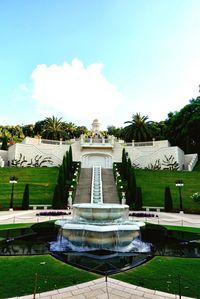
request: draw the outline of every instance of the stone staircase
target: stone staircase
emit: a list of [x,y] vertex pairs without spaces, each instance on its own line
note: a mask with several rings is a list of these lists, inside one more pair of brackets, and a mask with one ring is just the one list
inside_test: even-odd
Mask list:
[[113,170],[111,169],[102,169],[102,177],[103,195],[103,202],[106,203],[112,203],[119,204],[119,198],[118,196],[116,187],[113,175]]
[[[91,193],[92,173],[92,168],[82,168],[77,189],[75,198],[74,203],[90,203],[91,201]],[[102,169],[102,176],[103,196],[103,203],[114,203],[119,204],[119,199],[116,188],[115,181],[114,183],[113,170],[111,169]]]
[[81,168],[81,172],[78,185],[77,188],[76,194],[74,202],[75,204],[80,203],[90,203],[91,197],[91,191],[92,173],[92,169],[90,168]]

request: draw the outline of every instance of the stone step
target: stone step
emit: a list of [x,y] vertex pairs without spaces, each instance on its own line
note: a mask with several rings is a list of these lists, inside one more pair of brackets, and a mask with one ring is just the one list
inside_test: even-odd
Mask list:
[[75,198],[74,203],[90,203],[91,197],[91,189],[92,173],[92,169],[88,168],[81,168],[81,172],[78,185],[77,188],[76,194]]
[[120,204],[119,199],[115,183],[113,175],[113,170],[111,169],[102,169],[102,177],[103,195],[103,202],[106,203],[111,203]]
[[[92,173],[92,168],[82,168],[77,189],[75,198],[74,203],[90,203],[91,199],[91,193]],[[111,169],[102,169],[102,180],[103,198],[103,202],[106,203],[113,203],[120,204],[119,199],[113,175],[113,170]]]

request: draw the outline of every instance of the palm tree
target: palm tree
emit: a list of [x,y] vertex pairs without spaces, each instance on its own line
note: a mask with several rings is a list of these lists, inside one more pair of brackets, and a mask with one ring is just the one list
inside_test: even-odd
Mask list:
[[70,122],[69,123],[65,123],[65,131],[67,135],[67,139],[70,139],[75,137],[76,133],[77,127],[74,123]]
[[131,121],[127,121],[123,123],[127,124],[131,124],[124,128],[124,136],[125,140],[129,141],[133,140],[138,141],[145,141],[152,137],[151,134],[151,132],[150,121],[146,121],[148,120],[148,116],[143,116],[139,113],[135,113],[137,114],[133,114],[132,119]]
[[58,118],[54,116],[53,116],[45,119],[44,130],[42,133],[43,137],[48,138],[53,140],[57,140],[64,136],[65,135],[64,128],[64,122],[61,121],[62,118]]

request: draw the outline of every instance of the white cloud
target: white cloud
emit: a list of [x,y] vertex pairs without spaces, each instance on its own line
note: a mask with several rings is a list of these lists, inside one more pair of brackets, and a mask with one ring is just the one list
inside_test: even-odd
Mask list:
[[61,65],[55,65],[55,64],[48,66],[43,64],[36,67],[33,71],[31,77],[33,81],[32,92],[32,97],[38,104],[38,109],[42,115],[51,113],[57,116],[58,115],[63,116],[63,119],[67,121],[73,121],[78,125],[84,124],[90,126],[90,125],[94,118],[99,118],[105,126],[116,123],[116,112],[123,103],[124,101],[122,95],[113,84],[106,79],[102,72],[103,64],[99,63],[95,63],[85,67],[81,61],[77,58],[72,60],[71,64],[66,62]]

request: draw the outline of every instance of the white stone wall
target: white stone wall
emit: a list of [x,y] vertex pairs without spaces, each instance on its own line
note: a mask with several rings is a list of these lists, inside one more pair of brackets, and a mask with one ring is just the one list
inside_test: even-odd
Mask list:
[[[165,160],[171,156],[173,156],[175,161],[179,163],[179,169],[187,169],[192,170],[197,160],[197,155],[184,155],[184,152],[179,148],[175,146],[171,147],[167,140],[144,143],[149,146],[141,146],[143,143],[133,143],[127,144],[123,142],[113,141],[107,145],[99,143],[91,147],[89,144],[84,143],[84,147],[81,146],[80,140],[74,140],[69,142],[55,141],[50,141],[27,137],[22,143],[13,145],[9,147],[7,160],[19,159],[21,153],[30,164],[31,158],[33,161],[36,156],[41,156],[41,160],[46,157],[50,157],[54,164],[46,164],[46,166],[56,166],[61,164],[64,154],[68,151],[71,143],[72,148],[73,160],[82,162],[82,167],[91,167],[91,163],[98,163],[102,165],[102,167],[108,168],[112,168],[112,162],[121,162],[122,158],[122,150],[125,149],[132,162],[142,168],[144,168],[155,164],[156,160],[160,160],[161,164]],[[6,162],[6,153],[4,153],[4,158],[2,157]],[[26,167],[26,164],[22,165]],[[0,155],[1,157],[1,150]]]
[[8,159],[8,151],[4,150],[0,150],[0,157],[2,160],[1,159],[1,163],[0,167],[3,167],[7,165]]
[[196,164],[198,160],[198,155],[196,154],[187,154],[186,156],[185,154],[186,168],[187,170],[192,171]]
[[145,168],[151,165],[151,164],[154,165],[156,161],[156,160],[160,160],[161,165],[161,169],[162,169],[166,166],[162,165],[163,161],[164,159],[164,161],[171,156],[175,157],[174,158],[174,161],[177,161],[179,165],[179,169],[182,169],[182,165],[185,164],[184,152],[179,148],[177,147],[156,147],[154,150],[154,147],[143,147],[140,152],[140,147],[127,147],[125,148],[128,153],[131,160],[134,164],[138,165],[138,167]]

